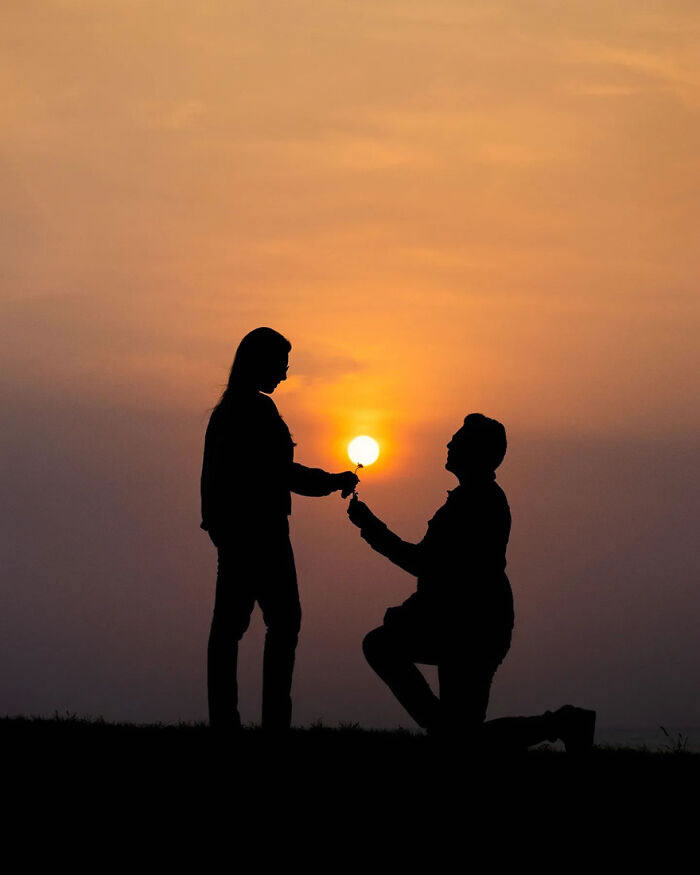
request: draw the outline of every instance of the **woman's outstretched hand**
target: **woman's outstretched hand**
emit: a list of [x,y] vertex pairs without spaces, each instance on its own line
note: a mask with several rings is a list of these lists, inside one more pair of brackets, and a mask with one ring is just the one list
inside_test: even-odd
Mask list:
[[342,498],[346,498],[352,493],[359,482],[359,478],[352,471],[347,471],[342,473],[334,475],[335,479],[335,491],[340,490]]

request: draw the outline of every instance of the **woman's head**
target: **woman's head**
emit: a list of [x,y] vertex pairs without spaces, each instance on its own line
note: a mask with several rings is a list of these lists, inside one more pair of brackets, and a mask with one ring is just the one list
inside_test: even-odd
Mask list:
[[288,356],[292,345],[284,336],[270,328],[260,327],[248,333],[241,341],[236,351],[224,397],[231,389],[252,389],[271,394],[280,382],[285,380],[288,367]]

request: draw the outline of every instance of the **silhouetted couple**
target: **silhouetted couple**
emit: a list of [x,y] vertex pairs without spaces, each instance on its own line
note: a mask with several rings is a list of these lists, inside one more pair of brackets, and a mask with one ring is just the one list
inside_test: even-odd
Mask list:
[[[412,717],[427,733],[512,748],[524,748],[546,740],[562,739],[569,750],[584,750],[592,745],[595,713],[570,706],[538,716],[485,720],[491,682],[510,645],[514,618],[512,592],[504,569],[511,521],[507,499],[495,480],[495,471],[506,453],[506,435],[502,424],[479,414],[470,414],[449,442],[446,466],[460,482],[430,521],[426,535],[418,545],[404,542],[354,496],[347,513],[371,547],[417,578],[417,591],[400,606],[388,609],[382,625],[365,636],[363,647],[367,660]],[[293,556],[289,538],[290,492],[320,497],[339,490],[346,498],[359,481],[351,471],[333,474],[294,463],[291,435],[269,395],[286,376],[291,343],[270,328],[259,328],[247,335],[238,347],[224,395],[212,414],[206,434],[202,480],[202,523],[218,550],[216,597],[208,651],[208,685],[210,726],[224,730],[241,727],[237,706],[236,666],[238,643],[247,628],[256,600],[261,607],[266,628],[263,673],[263,729],[286,730],[291,720],[291,683],[301,615]],[[432,664],[438,667],[439,697],[434,694],[415,663]]]

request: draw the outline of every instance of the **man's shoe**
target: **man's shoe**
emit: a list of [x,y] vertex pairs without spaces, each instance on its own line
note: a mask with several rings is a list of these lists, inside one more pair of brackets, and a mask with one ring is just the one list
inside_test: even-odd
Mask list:
[[579,708],[571,705],[566,705],[551,714],[553,720],[556,736],[564,743],[567,753],[580,755],[590,752],[593,746],[596,716],[596,711]]

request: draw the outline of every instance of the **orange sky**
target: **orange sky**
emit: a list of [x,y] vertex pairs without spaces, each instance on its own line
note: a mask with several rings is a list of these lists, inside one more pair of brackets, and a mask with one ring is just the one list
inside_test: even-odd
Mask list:
[[[66,447],[95,452],[90,482],[131,467],[160,440],[169,481],[189,477],[171,504],[192,511],[205,413],[215,403],[240,336],[261,323],[279,329],[293,342],[290,379],[274,396],[296,438],[300,460],[339,469],[346,440],[358,433],[374,434],[383,444],[382,460],[365,474],[365,492],[418,536],[449,478],[441,470],[443,445],[468,411],[479,410],[503,420],[516,441],[556,440],[584,445],[647,446],[698,441],[699,298],[700,13],[696,2],[580,0],[321,2],[180,2],[176,0],[9,0],[0,9],[0,208],[1,304],[0,383],[18,440],[43,404],[57,410]],[[97,447],[80,430],[80,419],[100,421],[106,409],[123,423]],[[49,422],[23,459],[36,472],[56,441]],[[512,489],[526,497],[528,455],[509,468]],[[139,431],[144,411],[162,418],[163,433]],[[134,472],[129,501],[151,507]],[[201,552],[189,572],[210,576],[209,555]],[[418,504],[412,516],[399,496],[412,488]],[[300,533],[317,511],[301,504]],[[440,488],[425,494],[434,471]]]

